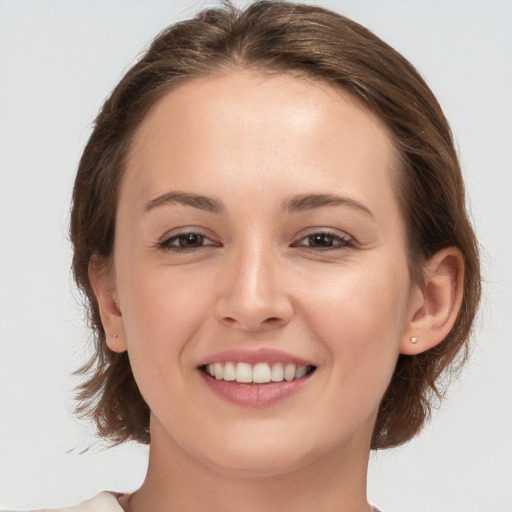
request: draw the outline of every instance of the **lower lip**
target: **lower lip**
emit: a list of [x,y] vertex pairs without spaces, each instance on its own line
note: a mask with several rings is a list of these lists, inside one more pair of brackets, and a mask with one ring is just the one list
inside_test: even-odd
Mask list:
[[202,371],[198,371],[206,384],[216,395],[229,402],[238,405],[256,407],[263,407],[272,405],[284,400],[299,391],[310,381],[311,373],[302,378],[292,381],[273,382],[262,384],[253,384],[238,383],[235,381],[227,381],[214,379]]

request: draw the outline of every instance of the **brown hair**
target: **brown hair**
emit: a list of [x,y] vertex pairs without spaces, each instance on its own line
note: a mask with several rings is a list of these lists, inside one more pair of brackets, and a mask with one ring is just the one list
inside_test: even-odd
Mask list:
[[118,187],[133,134],[149,109],[167,92],[183,81],[232,68],[251,68],[269,71],[298,73],[346,89],[361,100],[386,123],[393,137],[401,158],[398,194],[407,229],[410,269],[414,279],[421,280],[423,263],[436,252],[448,246],[458,247],[464,256],[465,272],[462,305],[454,327],[444,341],[432,349],[415,356],[401,355],[380,407],[372,441],[372,449],[385,448],[403,443],[418,433],[429,416],[433,399],[441,397],[440,376],[450,374],[459,353],[465,360],[468,339],[480,296],[480,276],[477,243],[466,212],[464,186],[449,126],[434,95],[410,63],[397,52],[364,27],[342,16],[321,8],[282,2],[258,1],[240,12],[227,1],[220,8],[205,10],[192,19],[170,26],[155,39],[146,53],[126,74],[107,100],[96,119],[93,132],[81,158],[74,188],[71,222],[71,237],[74,247],[73,269],[75,278],[88,303],[90,324],[94,332],[96,347],[95,356],[78,372],[88,377],[79,389],[78,412],[95,419],[100,435],[116,442],[131,440],[149,443],[149,410],[134,381],[127,354],[114,353],[108,349],[96,299],[88,275],[89,261],[94,254],[109,262],[112,257]]

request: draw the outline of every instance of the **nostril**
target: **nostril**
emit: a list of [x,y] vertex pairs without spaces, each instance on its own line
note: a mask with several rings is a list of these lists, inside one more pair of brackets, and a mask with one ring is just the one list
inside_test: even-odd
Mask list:
[[282,319],[278,317],[269,317],[261,321],[254,320],[254,321],[249,320],[244,322],[239,320],[235,317],[224,316],[221,321],[226,326],[233,328],[238,328],[243,330],[252,331],[265,330],[273,328],[278,327],[282,321]]

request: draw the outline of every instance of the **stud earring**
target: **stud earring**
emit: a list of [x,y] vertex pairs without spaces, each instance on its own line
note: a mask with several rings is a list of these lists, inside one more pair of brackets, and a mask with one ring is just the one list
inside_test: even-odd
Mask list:
[[412,336],[410,339],[410,341],[412,344],[416,344],[418,341],[417,337],[416,336]]
[[118,335],[119,334],[115,333],[111,336],[114,338],[118,338]]

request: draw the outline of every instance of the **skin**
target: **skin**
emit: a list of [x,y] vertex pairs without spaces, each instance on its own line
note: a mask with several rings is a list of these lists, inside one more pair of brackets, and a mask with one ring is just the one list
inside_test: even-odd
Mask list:
[[[126,510],[262,511],[324,511],[366,512],[366,473],[371,436],[379,404],[391,378],[399,353],[417,353],[438,343],[450,329],[460,303],[461,258],[456,249],[447,249],[429,261],[425,287],[411,282],[407,259],[404,224],[393,185],[398,168],[392,140],[384,124],[348,93],[305,78],[237,70],[193,80],[168,93],[145,117],[136,135],[120,190],[115,239],[114,272],[106,273],[100,262],[92,262],[90,272],[107,332],[110,349],[120,352],[128,349],[134,376],[152,412],[149,473],[141,489],[120,502]],[[276,347],[317,367],[302,390],[271,406],[256,408],[232,404],[213,394],[205,385],[197,365],[213,354],[232,348]],[[166,199],[165,195],[176,191],[204,195],[222,203],[224,212],[214,212]],[[283,206],[290,198],[314,194],[337,194],[344,201],[287,212]],[[206,238],[183,252],[176,252],[177,234],[200,233]],[[413,345],[409,340],[414,334],[421,341]],[[309,238],[317,233],[328,233],[319,239]]]

